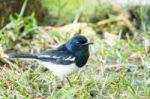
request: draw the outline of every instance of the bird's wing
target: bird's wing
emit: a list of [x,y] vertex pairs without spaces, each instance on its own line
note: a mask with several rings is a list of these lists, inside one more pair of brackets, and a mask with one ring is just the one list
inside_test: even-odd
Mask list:
[[61,46],[55,50],[51,50],[43,52],[44,53],[39,54],[37,59],[44,62],[50,62],[55,64],[68,65],[75,62],[75,58],[73,54],[72,54],[66,49],[64,45]]

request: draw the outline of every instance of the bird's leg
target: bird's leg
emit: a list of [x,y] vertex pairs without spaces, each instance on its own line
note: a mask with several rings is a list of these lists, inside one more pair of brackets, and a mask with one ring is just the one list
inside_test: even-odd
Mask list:
[[70,87],[72,87],[72,85],[68,77],[66,77],[66,78],[69,83]]

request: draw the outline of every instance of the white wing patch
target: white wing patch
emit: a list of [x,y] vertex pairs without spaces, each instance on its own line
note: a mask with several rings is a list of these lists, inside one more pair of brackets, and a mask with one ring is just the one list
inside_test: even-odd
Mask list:
[[40,56],[37,57],[40,58],[52,58],[57,59],[61,57],[56,56],[44,55],[40,55]]
[[38,58],[50,58],[52,56],[46,55],[42,55],[38,56]]
[[[57,56],[44,55],[39,55],[41,56],[38,56],[38,58],[51,58],[58,59],[62,57]],[[62,58],[63,60],[70,61],[74,61],[75,59],[75,57],[70,56],[66,58]]]
[[57,59],[61,57],[56,56],[52,56],[52,58],[53,58]]
[[63,60],[67,60],[74,61],[75,59],[76,58],[71,56],[65,59]]

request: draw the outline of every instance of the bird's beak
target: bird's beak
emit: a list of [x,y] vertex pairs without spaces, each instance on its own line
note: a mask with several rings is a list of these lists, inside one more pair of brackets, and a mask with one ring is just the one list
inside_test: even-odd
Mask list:
[[90,45],[95,43],[92,42],[88,42],[86,43],[82,44],[84,45]]

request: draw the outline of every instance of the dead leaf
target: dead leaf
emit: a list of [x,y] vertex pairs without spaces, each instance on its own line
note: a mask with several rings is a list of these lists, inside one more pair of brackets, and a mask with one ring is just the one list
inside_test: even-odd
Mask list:
[[104,39],[107,44],[111,46],[114,46],[116,44],[119,39],[119,37],[118,36],[108,32],[104,32]]

